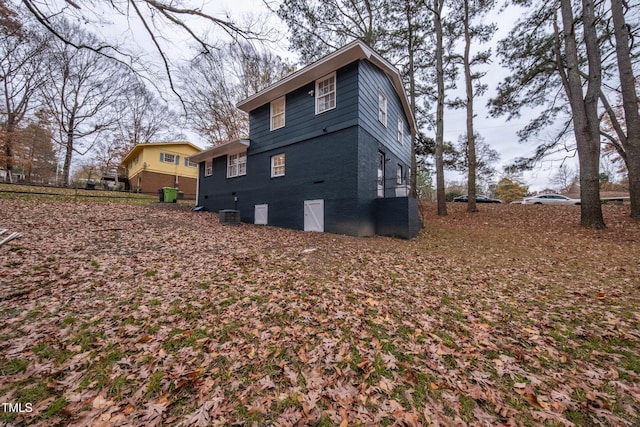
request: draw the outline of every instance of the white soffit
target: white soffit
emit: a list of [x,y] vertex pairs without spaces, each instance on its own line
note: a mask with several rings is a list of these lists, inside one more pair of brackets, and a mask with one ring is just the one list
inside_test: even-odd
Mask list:
[[215,146],[190,157],[190,160],[193,162],[198,163],[214,158],[229,154],[233,154],[246,149],[250,145],[250,141],[247,139],[238,139]]

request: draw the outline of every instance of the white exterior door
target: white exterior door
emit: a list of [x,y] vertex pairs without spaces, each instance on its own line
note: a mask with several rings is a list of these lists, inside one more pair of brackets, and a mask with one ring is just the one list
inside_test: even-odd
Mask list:
[[321,200],[312,200],[304,201],[304,231],[309,231],[324,232],[324,200],[320,199]]
[[255,205],[254,212],[254,223],[257,225],[267,225],[268,223],[268,204],[263,204],[259,205]]

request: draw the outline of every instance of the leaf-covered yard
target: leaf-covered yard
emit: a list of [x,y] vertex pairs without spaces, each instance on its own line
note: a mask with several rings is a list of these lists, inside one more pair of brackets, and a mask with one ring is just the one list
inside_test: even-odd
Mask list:
[[9,425],[343,425],[513,425],[638,425],[640,418],[640,277],[640,223],[628,218],[628,206],[604,206],[608,230],[595,231],[578,228],[579,208],[517,205],[483,206],[478,214],[466,214],[464,205],[450,205],[448,218],[436,218],[434,206],[425,206],[425,230],[414,241],[307,233],[260,226],[223,227],[212,214],[110,203],[45,200],[0,200],[0,226],[24,235],[0,247],[0,403],[4,403],[0,421]]

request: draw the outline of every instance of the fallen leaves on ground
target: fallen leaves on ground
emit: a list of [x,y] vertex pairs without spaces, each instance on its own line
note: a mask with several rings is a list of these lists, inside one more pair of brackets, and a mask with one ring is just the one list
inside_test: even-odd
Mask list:
[[450,216],[437,218],[434,206],[425,206],[425,228],[417,239],[409,241],[378,237],[357,238],[249,225],[222,227],[214,214],[164,210],[119,204],[0,199],[0,226],[24,233],[0,249],[0,402],[32,403],[32,412],[0,411],[0,421],[10,424],[121,425],[439,425],[510,426],[533,425],[637,425],[640,415],[640,334],[638,253],[640,224],[628,218],[628,207],[604,206],[608,230],[597,231],[578,228],[579,207],[505,205],[484,207],[472,215],[461,205],[449,206]]

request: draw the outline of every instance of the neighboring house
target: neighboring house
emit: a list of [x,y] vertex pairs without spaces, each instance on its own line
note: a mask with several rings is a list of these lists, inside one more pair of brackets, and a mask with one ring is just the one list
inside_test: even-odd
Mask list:
[[143,193],[156,193],[161,187],[174,187],[183,192],[186,198],[195,198],[198,173],[198,165],[190,159],[203,150],[188,142],[138,143],[122,160],[121,165],[125,168],[130,190]]
[[419,219],[417,201],[407,196],[411,161],[411,135],[415,130],[415,123],[398,71],[378,54],[361,41],[356,41],[272,85],[238,104],[239,108],[250,114],[250,139],[240,139],[217,146],[192,157],[200,165],[197,203],[208,210],[239,209],[241,221],[312,231],[322,231],[359,236],[379,234],[412,238],[418,233],[422,225]]

